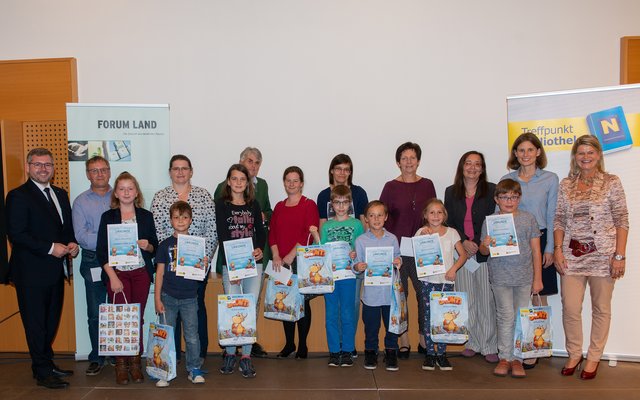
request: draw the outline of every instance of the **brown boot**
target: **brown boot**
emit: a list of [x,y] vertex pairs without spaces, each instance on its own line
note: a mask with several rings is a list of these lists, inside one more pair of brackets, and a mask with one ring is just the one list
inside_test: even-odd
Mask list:
[[144,380],[144,376],[142,370],[141,361],[141,357],[142,356],[138,355],[133,357],[129,357],[130,361],[129,373],[130,373],[132,381],[135,383],[142,383]]
[[128,357],[116,357],[115,371],[116,375],[116,383],[121,385],[125,385],[129,383],[128,362]]

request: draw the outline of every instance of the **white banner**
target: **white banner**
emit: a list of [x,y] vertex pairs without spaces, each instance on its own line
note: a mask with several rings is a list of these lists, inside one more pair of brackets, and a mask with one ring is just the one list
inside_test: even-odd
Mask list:
[[[85,104],[67,103],[67,118],[69,162],[70,196],[72,201],[90,185],[85,172],[85,161],[95,155],[99,155],[109,160],[111,169],[111,185],[120,172],[128,171],[138,179],[145,201],[145,208],[148,208],[155,192],[169,185],[168,164],[170,158],[169,109],[168,104],[148,105],[120,104]],[[87,359],[91,350],[91,346],[88,333],[84,282],[79,271],[81,260],[79,256],[74,262],[74,292],[76,339],[76,359]],[[152,284],[144,317],[147,322],[141,332],[148,332],[148,322],[155,322],[155,315],[153,295],[154,289]]]
[[[635,339],[640,327],[640,321],[633,317],[632,307],[640,303],[640,291],[637,284],[640,274],[635,266],[639,257],[635,219],[640,213],[640,128],[640,84],[516,96],[507,98],[509,127],[509,150],[516,137],[525,132],[533,132],[542,140],[548,159],[547,170],[555,172],[561,180],[568,175],[571,149],[574,139],[587,133],[598,136],[606,153],[604,157],[606,171],[619,176],[625,190],[629,213],[630,229],[627,247],[627,270],[624,278],[617,281],[613,296],[611,328],[605,351],[605,358],[624,360],[640,361],[640,342]],[[565,339],[562,324],[562,309],[560,295],[549,296],[549,303],[554,309],[552,320],[554,335],[554,353],[565,354]],[[584,350],[588,347],[591,328],[591,306],[587,289],[583,311]]]

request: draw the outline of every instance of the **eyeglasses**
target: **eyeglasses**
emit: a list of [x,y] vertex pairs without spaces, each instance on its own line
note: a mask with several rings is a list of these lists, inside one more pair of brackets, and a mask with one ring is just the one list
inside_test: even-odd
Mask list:
[[173,172],[186,172],[191,170],[191,168],[189,167],[172,167],[171,170]]
[[332,204],[335,206],[349,206],[351,202],[346,200],[344,201],[332,201]]
[[46,169],[52,169],[54,165],[53,163],[49,163],[31,162],[33,163],[28,163],[33,166],[37,169],[45,168]]
[[520,197],[519,195],[515,195],[511,196],[498,196],[498,200],[506,202],[511,201],[517,201],[521,198]]
[[338,167],[334,167],[333,170],[336,172],[347,173],[347,174],[351,172],[351,169],[349,168]]
[[109,172],[110,170],[110,168],[106,167],[108,168],[99,168],[87,169],[87,172],[93,175],[101,174],[105,174]]

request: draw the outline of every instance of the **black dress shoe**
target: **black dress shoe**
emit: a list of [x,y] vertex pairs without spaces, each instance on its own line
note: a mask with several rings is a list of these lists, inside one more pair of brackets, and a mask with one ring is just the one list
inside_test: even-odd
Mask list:
[[69,383],[60,379],[60,378],[56,376],[51,375],[44,378],[37,380],[37,385],[45,387],[49,389],[63,389],[68,387]]
[[251,354],[252,357],[262,358],[267,357],[267,353],[258,342],[257,344],[257,342],[252,345]]
[[74,374],[74,371],[72,370],[66,370],[62,369],[55,365],[53,366],[52,373],[53,375],[59,377],[66,377],[70,376]]

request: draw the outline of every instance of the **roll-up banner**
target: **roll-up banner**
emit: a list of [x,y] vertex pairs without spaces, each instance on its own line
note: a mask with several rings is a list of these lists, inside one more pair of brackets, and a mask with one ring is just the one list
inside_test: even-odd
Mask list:
[[[141,187],[147,210],[155,192],[169,184],[168,163],[170,157],[169,112],[169,104],[87,104],[67,103],[67,116],[70,194],[71,201],[90,187],[85,170],[85,161],[94,156],[99,155],[109,160],[111,171],[111,185],[122,171],[127,171],[136,177]],[[81,261],[80,256],[74,260],[74,290],[76,341],[76,359],[87,359],[91,349],[87,324],[85,285],[79,270]],[[155,320],[155,315],[152,284],[145,314],[146,325],[140,332],[148,332],[148,323]]]

